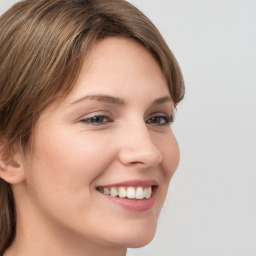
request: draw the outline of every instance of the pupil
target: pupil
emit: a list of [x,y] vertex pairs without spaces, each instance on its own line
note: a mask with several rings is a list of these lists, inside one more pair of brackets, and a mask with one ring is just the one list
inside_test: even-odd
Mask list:
[[160,123],[158,122],[160,121],[158,117],[153,117],[153,120],[152,121],[156,123]]
[[103,120],[103,118],[99,116],[94,116],[96,117],[93,117],[92,121],[95,122],[102,122]]

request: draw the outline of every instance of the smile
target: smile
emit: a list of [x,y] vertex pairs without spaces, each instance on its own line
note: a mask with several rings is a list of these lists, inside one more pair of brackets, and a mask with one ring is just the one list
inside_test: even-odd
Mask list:
[[156,194],[159,187],[158,183],[153,180],[147,180],[143,181],[139,180],[130,180],[132,181],[127,181],[110,185],[97,186],[96,189],[105,199],[124,209],[131,211],[140,212],[148,211],[154,206],[156,198]]
[[109,196],[115,197],[124,198],[141,200],[144,199],[149,199],[152,195],[152,186],[149,186],[144,188],[140,186],[141,187],[136,187],[128,186],[130,187],[125,187],[121,186],[123,187],[98,187],[97,190],[102,193],[106,195],[111,195]]

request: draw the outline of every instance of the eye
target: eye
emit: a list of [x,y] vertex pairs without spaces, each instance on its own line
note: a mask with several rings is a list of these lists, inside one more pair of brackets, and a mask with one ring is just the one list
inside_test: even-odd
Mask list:
[[173,115],[171,116],[169,116],[161,114],[162,115],[156,115],[152,117],[147,120],[146,121],[147,124],[165,125],[168,125],[173,122]]
[[111,122],[110,118],[105,115],[93,115],[95,116],[91,116],[83,119],[80,121],[85,124],[92,125],[100,125],[104,124],[108,122]]

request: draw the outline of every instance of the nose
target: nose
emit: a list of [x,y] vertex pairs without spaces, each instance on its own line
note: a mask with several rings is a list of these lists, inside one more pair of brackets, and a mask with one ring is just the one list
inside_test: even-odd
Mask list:
[[157,165],[161,163],[162,159],[162,154],[158,148],[154,143],[152,139],[149,131],[147,128],[145,122],[141,125],[127,129],[120,139],[122,142],[120,146],[119,155],[119,159],[121,163],[127,166],[132,165],[137,165],[141,168],[149,168]]

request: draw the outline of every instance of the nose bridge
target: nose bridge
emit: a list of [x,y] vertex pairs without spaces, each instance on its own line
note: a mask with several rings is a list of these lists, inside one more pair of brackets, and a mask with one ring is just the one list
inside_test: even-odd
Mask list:
[[121,146],[119,155],[120,159],[123,164],[140,164],[145,167],[150,167],[154,166],[158,164],[162,161],[162,155],[160,151],[153,141],[149,131],[144,121],[139,123],[135,125],[125,126],[124,131],[122,142],[123,141]]

